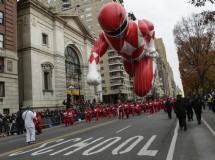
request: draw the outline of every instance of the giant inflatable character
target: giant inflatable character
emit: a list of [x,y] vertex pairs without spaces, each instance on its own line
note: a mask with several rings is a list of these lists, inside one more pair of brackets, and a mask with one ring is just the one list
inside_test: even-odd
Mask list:
[[141,97],[146,95],[150,90],[152,88],[155,77],[155,72],[156,66],[155,59],[158,55],[155,49],[154,44],[155,33],[153,24],[147,20],[140,20],[136,21],[128,20],[127,17],[126,11],[122,5],[116,2],[108,3],[101,8],[98,15],[98,21],[102,29],[102,31],[99,36],[95,42],[94,46],[90,54],[89,61],[89,71],[87,77],[87,83],[90,85],[99,85],[101,82],[101,77],[97,70],[97,65],[99,64],[100,58],[107,51],[109,47],[122,56],[124,68],[127,73],[134,78],[134,91],[137,95]]

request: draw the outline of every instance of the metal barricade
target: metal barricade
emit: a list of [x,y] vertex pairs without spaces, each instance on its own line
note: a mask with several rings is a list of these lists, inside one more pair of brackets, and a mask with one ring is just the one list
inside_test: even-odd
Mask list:
[[12,123],[10,131],[11,134],[17,133],[18,131],[17,127],[17,123]]
[[42,128],[45,128],[50,127],[50,119],[48,118],[42,118]]

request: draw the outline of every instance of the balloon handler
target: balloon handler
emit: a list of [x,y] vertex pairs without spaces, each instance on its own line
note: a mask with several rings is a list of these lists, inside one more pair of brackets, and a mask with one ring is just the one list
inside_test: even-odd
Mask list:
[[116,2],[108,3],[101,8],[98,15],[98,21],[102,29],[102,31],[99,36],[96,40],[93,48],[89,56],[89,69],[87,77],[87,83],[90,85],[99,85],[101,82],[101,77],[97,70],[97,65],[99,64],[100,58],[107,51],[109,47],[117,53],[122,56],[124,68],[127,73],[134,78],[134,85],[133,89],[136,94],[141,97],[145,96],[151,89],[155,80],[156,66],[155,58],[157,58],[158,54],[155,49],[154,44],[155,33],[153,24],[147,20],[140,20],[136,21],[128,20],[127,17],[126,11],[122,5]]

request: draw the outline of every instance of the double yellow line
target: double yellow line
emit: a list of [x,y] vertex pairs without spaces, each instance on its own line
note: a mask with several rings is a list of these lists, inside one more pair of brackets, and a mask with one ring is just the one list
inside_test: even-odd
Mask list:
[[2,157],[13,153],[16,152],[23,150],[32,148],[36,146],[41,145],[44,143],[45,143],[59,139],[66,138],[66,137],[74,135],[80,133],[96,128],[112,123],[118,120],[112,120],[101,124],[90,127],[80,130],[60,136],[44,141],[39,142],[33,145],[30,145],[20,148],[7,152],[6,152],[2,154],[0,154],[0,157]]

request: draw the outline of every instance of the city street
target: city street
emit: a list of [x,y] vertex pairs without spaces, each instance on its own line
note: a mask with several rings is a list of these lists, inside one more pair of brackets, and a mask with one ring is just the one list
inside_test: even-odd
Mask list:
[[168,119],[163,110],[152,115],[148,113],[143,113],[139,116],[134,116],[127,119],[120,120],[116,118],[109,118],[111,119],[101,118],[97,123],[94,118],[91,123],[84,123],[86,121],[76,122],[74,126],[66,127],[63,125],[43,130],[43,134],[36,136],[37,144],[27,145],[25,142],[25,135],[20,136],[16,135],[0,139],[0,160],[47,160],[51,159],[60,160],[66,160],[73,159],[77,160],[81,159],[94,160],[116,160],[120,159],[127,160],[137,160],[141,159],[150,160],[199,160],[215,160],[215,123],[214,119],[215,115],[209,110],[203,110],[202,119],[202,124],[198,125],[194,114],[194,121],[188,122],[187,123],[188,128],[186,132],[180,129],[179,125],[174,113],[173,114],[173,119]]

